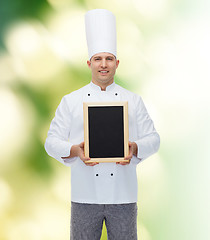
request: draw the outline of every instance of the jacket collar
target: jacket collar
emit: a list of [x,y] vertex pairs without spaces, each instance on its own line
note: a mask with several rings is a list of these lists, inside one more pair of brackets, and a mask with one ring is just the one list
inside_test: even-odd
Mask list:
[[[95,91],[100,91],[101,93],[101,89],[100,86],[99,86],[95,84],[91,81],[90,84],[91,89],[93,89]],[[106,91],[113,91],[115,87],[115,86],[116,85],[114,81],[112,84],[106,87]]]

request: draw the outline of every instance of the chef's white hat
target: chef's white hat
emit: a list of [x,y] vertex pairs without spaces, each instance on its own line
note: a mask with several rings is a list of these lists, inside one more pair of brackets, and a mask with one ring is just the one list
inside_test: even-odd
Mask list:
[[87,41],[89,58],[90,58],[97,53],[104,52],[108,52],[116,56],[117,56],[116,47],[116,20],[114,15],[109,11],[105,9],[95,9],[87,12],[85,16],[86,39]]

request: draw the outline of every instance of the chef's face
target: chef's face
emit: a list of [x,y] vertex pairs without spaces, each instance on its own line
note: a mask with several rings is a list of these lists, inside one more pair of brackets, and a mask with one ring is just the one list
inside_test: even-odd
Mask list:
[[115,56],[112,54],[103,52],[101,53],[95,54],[91,59],[87,61],[88,66],[91,70],[92,74],[92,82],[102,87],[105,87],[111,84],[114,80],[114,76],[117,68],[119,64],[119,60],[116,60]]

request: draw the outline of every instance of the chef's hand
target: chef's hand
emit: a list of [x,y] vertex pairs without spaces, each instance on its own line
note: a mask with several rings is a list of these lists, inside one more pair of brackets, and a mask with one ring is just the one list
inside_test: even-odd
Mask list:
[[136,143],[134,142],[129,142],[129,155],[124,158],[125,160],[129,160],[128,161],[124,161],[118,162],[116,163],[122,165],[126,165],[130,164],[131,159],[133,156],[133,155],[137,156],[137,154],[138,148]]
[[83,142],[78,145],[76,145],[76,149],[77,155],[87,166],[94,166],[98,164],[99,163],[94,162],[88,163],[88,159],[89,160],[91,159],[87,157],[85,157],[84,152],[84,142]]
[[[97,164],[99,163],[93,162],[95,163],[90,162],[92,163],[88,163],[88,159],[89,160],[91,159],[87,157],[85,157],[84,152],[84,142],[81,143],[77,145],[74,145],[71,147],[70,156],[65,158],[79,157],[87,166],[93,166]],[[64,157],[63,159],[65,159]]]

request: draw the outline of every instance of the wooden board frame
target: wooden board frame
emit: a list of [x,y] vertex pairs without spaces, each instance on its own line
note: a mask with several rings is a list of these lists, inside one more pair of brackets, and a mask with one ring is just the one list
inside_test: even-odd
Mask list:
[[84,153],[86,157],[90,157],[89,154],[89,147],[90,143],[89,134],[89,111],[88,109],[92,107],[99,107],[100,109],[104,109],[101,107],[115,107],[122,106],[123,108],[123,125],[124,143],[124,147],[123,145],[124,151],[124,156],[108,157],[91,157],[90,161],[85,161],[90,163],[93,162],[99,162],[97,163],[104,162],[121,162],[121,161],[125,162],[129,162],[129,160],[125,160],[124,158],[129,154],[129,137],[128,118],[128,102],[99,102],[101,103],[95,102],[84,102],[83,104],[84,124]]

